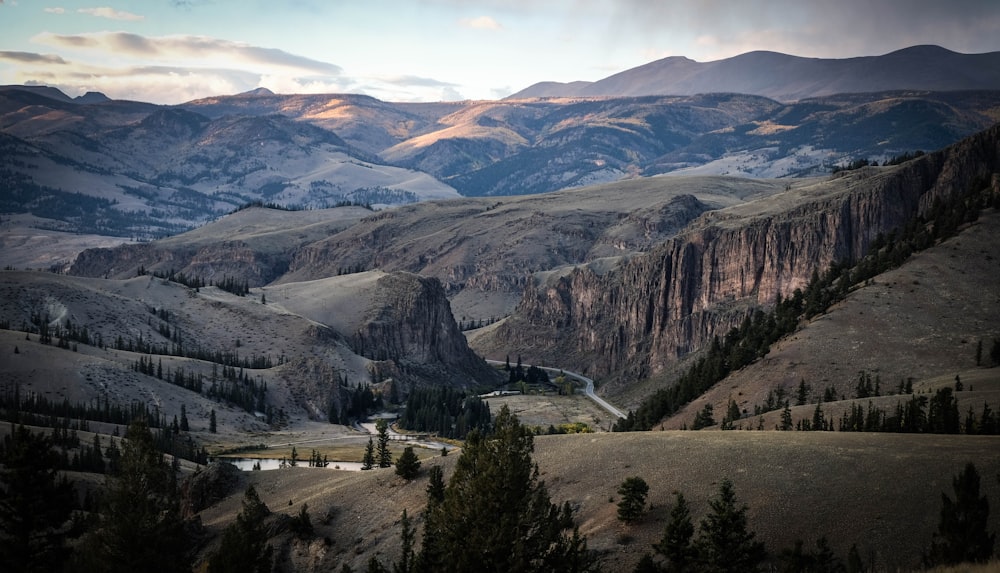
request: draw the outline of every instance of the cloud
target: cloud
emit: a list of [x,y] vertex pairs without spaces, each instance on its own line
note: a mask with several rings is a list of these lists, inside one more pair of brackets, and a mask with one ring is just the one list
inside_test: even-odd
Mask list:
[[[803,2],[799,0],[709,0],[665,2],[658,0],[620,0],[608,16],[607,42],[624,36],[640,36],[650,49],[662,50],[667,45],[675,55],[685,55],[700,60],[728,57],[752,50],[765,49],[816,57],[845,57],[882,54],[915,44],[938,44],[957,51],[976,52],[997,50],[1000,31],[1000,4],[994,0],[844,0],[838,2]],[[590,5],[594,0],[576,0],[578,8]]]
[[194,65],[212,59],[258,66],[268,66],[293,69],[315,74],[330,75],[339,75],[342,71],[339,66],[286,52],[279,49],[259,47],[244,43],[202,36],[170,36],[150,37],[124,32],[101,32],[89,34],[65,35],[45,33],[34,36],[33,41],[52,46],[99,50],[119,57],[124,56],[139,58],[184,59],[196,58]]
[[400,86],[428,87],[435,88],[455,88],[459,85],[450,82],[446,82],[430,78],[408,75],[402,75],[400,76],[387,76],[376,78],[384,83]]
[[64,65],[68,63],[64,59],[57,55],[41,54],[29,52],[11,51],[0,51],[0,60],[6,60],[20,63],[31,64],[49,64]]
[[77,12],[107,19],[127,21],[140,21],[144,19],[144,16],[139,15],[132,13],[123,11],[119,11],[109,7],[97,7],[93,8],[82,8],[77,10]]
[[47,7],[42,10],[47,13],[60,15],[65,13],[65,9],[61,7]]
[[502,29],[502,25],[492,17],[486,16],[480,16],[475,18],[465,18],[460,20],[459,23],[463,27],[475,29],[498,30]]

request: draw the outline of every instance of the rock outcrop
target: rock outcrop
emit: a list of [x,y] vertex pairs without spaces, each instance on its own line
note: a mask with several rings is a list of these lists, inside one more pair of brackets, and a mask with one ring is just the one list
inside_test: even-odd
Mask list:
[[465,388],[479,387],[499,380],[497,373],[471,351],[454,318],[440,281],[408,273],[399,272],[385,275],[377,281],[375,291],[361,324],[351,336],[349,342],[355,352],[372,360],[392,363],[395,368],[388,370],[408,384],[423,383],[448,384]]
[[999,125],[947,149],[892,168],[872,168],[849,172],[810,188],[796,189],[758,201],[702,215],[687,231],[644,254],[629,258],[610,270],[596,265],[583,265],[558,275],[539,276],[528,286],[514,316],[492,332],[475,341],[480,352],[519,352],[526,360],[557,364],[595,375],[620,380],[653,377],[740,322],[750,308],[768,305],[806,285],[815,269],[822,271],[835,261],[853,261],[864,255],[875,236],[895,230],[918,213],[925,214],[937,200],[947,200],[967,189],[974,180],[996,182],[1000,168],[1000,129]]

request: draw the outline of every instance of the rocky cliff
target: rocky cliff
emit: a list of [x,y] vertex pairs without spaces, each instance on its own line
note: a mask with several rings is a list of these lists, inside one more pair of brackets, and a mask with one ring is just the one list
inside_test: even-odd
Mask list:
[[378,377],[389,375],[408,384],[447,384],[467,388],[479,387],[500,381],[497,373],[471,351],[453,316],[443,288],[437,279],[421,277],[410,273],[398,272],[384,275],[378,280],[361,323],[350,337],[349,343],[356,353],[374,361]]
[[70,274],[98,278],[126,278],[136,275],[138,269],[143,268],[149,272],[167,273],[174,271],[182,273],[188,277],[199,277],[207,283],[220,281],[227,277],[247,282],[251,287],[263,286],[279,276],[288,268],[287,256],[265,254],[252,248],[243,242],[222,242],[217,244],[198,248],[163,248],[154,243],[128,244],[111,249],[89,249],[80,253],[70,270]]
[[519,352],[528,360],[557,364],[599,376],[620,380],[655,377],[680,359],[740,323],[749,308],[772,305],[778,295],[786,296],[806,285],[814,270],[823,270],[833,261],[852,261],[864,255],[873,239],[902,225],[918,213],[926,213],[936,200],[948,200],[977,180],[996,182],[1000,168],[1000,125],[949,148],[893,168],[871,168],[845,173],[831,180],[702,215],[685,232],[642,255],[629,258],[610,269],[596,265],[579,266],[567,272],[537,276],[527,288],[514,316],[474,344],[482,353]]

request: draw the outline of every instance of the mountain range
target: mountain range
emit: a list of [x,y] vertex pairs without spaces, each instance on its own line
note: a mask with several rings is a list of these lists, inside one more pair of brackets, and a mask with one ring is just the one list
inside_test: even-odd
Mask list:
[[[882,162],[904,154],[938,149],[994,124],[1000,104],[996,54],[966,55],[924,45],[873,58],[819,60],[757,52],[706,64],[671,58],[637,68],[554,97],[532,97],[531,88],[503,101],[418,103],[394,103],[351,94],[280,95],[261,89],[237,95],[212,97],[173,106],[111,100],[94,93],[72,99],[53,88],[34,86],[0,87],[0,177],[11,192],[0,198],[0,212],[30,215],[30,224],[53,231],[149,239],[193,228],[248,203],[263,202],[296,208],[317,208],[349,203],[391,207],[429,199],[532,194],[661,174],[733,175],[770,178],[816,175],[861,158]],[[795,86],[796,96],[753,89],[750,79],[762,86]]]
[[977,54],[961,54],[933,45],[920,45],[899,50],[884,55],[836,59],[808,58],[767,51],[755,51],[716,61],[698,62],[682,56],[669,57],[618,73],[594,82],[579,81],[568,83],[546,82],[535,84],[511,95],[510,99],[541,97],[612,97],[658,95],[692,95],[706,93],[737,93],[757,95],[785,102],[842,94],[904,90],[927,91],[958,90],[1000,90],[1000,52]]

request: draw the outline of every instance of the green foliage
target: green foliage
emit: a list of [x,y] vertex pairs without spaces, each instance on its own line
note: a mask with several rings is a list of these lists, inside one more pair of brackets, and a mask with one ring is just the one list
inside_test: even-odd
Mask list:
[[763,543],[754,540],[755,534],[747,529],[746,506],[737,506],[735,492],[731,481],[725,478],[720,485],[718,497],[709,502],[711,511],[705,516],[700,525],[700,534],[696,544],[699,561],[704,571],[717,572],[745,573],[758,570],[766,555]]
[[444,437],[463,439],[472,429],[478,429],[482,432],[488,430],[491,418],[488,404],[476,396],[468,396],[464,393],[451,387],[438,386],[416,388],[409,394],[403,415],[398,423],[400,427],[416,432],[432,432]]
[[389,447],[388,422],[384,419],[379,419],[376,423],[376,427],[378,434],[377,455],[378,468],[386,468],[392,466],[392,455]]
[[375,451],[373,439],[370,437],[364,453],[363,460],[362,470],[372,470],[375,466]]
[[705,404],[702,410],[697,413],[693,422],[692,427],[693,430],[699,430],[703,428],[715,425],[715,421],[713,415],[713,406],[710,404]]
[[428,498],[428,505],[430,506],[444,501],[446,487],[443,478],[443,470],[441,466],[435,465],[430,468],[429,473],[429,482],[426,490]]
[[113,572],[156,571],[181,573],[190,571],[189,544],[179,510],[176,477],[170,465],[165,462],[161,453],[156,450],[151,432],[142,422],[135,422],[128,428],[121,454],[117,475],[109,480],[102,504],[103,509],[99,526],[82,545],[88,549],[82,557],[87,569]]
[[963,471],[953,478],[954,501],[946,494],[942,492],[942,504],[938,529],[925,560],[929,566],[958,564],[964,562],[979,563],[987,561],[993,556],[996,533],[988,533],[989,511],[989,504],[985,495],[980,497],[980,477],[973,463],[969,462]]
[[241,512],[236,516],[236,521],[226,528],[223,533],[219,549],[209,557],[209,573],[270,573],[273,561],[273,548],[268,543],[267,533],[263,521],[271,512],[260,499],[253,485],[250,485],[244,493]]
[[421,464],[412,447],[408,446],[396,461],[396,474],[409,481],[413,479],[418,475]]
[[779,558],[782,566],[780,570],[789,573],[807,572],[812,573],[845,573],[845,567],[841,560],[835,556],[828,544],[826,537],[820,537],[817,541],[815,550],[805,551],[803,540],[796,540],[793,548],[784,550]]
[[586,542],[577,532],[567,533],[567,524],[559,508],[550,501],[546,487],[538,478],[538,471],[532,460],[533,436],[505,406],[497,416],[492,433],[471,432],[441,501],[427,505],[422,548],[416,559],[416,571],[455,572],[480,572],[585,571],[592,568],[593,558],[586,549]]
[[299,539],[308,539],[314,535],[314,529],[308,511],[308,504],[303,504],[298,514],[294,517],[290,523],[290,529]]
[[70,532],[67,523],[78,504],[72,484],[64,477],[58,478],[59,457],[50,438],[20,426],[4,438],[0,455],[0,546],[4,571],[17,572],[43,572],[60,570],[69,555],[65,543]]
[[694,561],[696,554],[692,541],[694,534],[694,526],[691,519],[690,509],[683,494],[675,491],[675,504],[671,512],[671,519],[665,528],[663,536],[658,544],[654,545],[655,551],[664,557],[669,570],[676,571],[686,571]]
[[629,525],[638,520],[642,515],[645,509],[647,496],[649,491],[649,487],[645,480],[638,476],[634,476],[625,479],[619,487],[617,491],[621,498],[618,503],[617,512],[618,519]]

